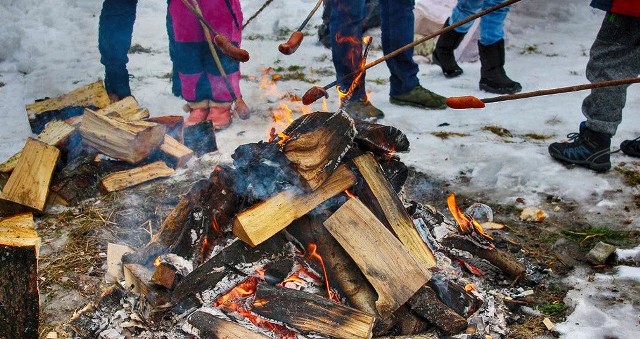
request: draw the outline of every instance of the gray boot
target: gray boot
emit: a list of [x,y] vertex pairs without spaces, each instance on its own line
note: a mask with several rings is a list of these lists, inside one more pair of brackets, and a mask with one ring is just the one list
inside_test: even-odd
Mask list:
[[502,94],[511,94],[519,92],[522,90],[521,84],[510,79],[506,74],[504,69],[505,57],[505,53],[504,40],[502,39],[493,44],[485,46],[478,42],[479,52],[481,64],[481,78],[479,84],[480,89],[491,93]]

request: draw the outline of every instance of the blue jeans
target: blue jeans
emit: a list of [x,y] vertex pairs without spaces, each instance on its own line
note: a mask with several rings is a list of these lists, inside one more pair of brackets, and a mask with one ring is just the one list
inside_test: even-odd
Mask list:
[[115,94],[121,98],[131,95],[129,84],[129,75],[126,65],[128,61],[127,54],[131,44],[132,34],[136,13],[137,0],[104,0],[103,7],[99,18],[98,45],[101,56],[101,62],[105,68],[105,77],[104,81],[107,92]]
[[[504,21],[508,13],[510,5],[485,15],[480,18],[480,44],[487,46],[495,43],[504,38]],[[490,7],[503,3],[506,0],[459,0],[456,6],[453,10],[448,24],[453,24]],[[462,33],[467,33],[473,24],[473,20],[455,29],[455,31]]]
[[[353,78],[341,80],[343,76],[357,70],[362,59],[362,21],[365,15],[365,0],[341,0],[331,2],[330,32],[332,41],[332,55],[339,87],[344,91],[349,89]],[[413,42],[414,30],[414,18],[413,9],[415,4],[414,0],[380,0],[381,18],[382,46],[385,55],[403,46]],[[417,77],[418,65],[412,60],[413,48],[386,61],[388,67],[391,73],[390,82],[390,96],[396,96],[407,92],[420,84]],[[351,100],[359,100],[365,98],[365,80],[363,75],[351,96]],[[354,38],[356,43],[350,42],[348,38]]]

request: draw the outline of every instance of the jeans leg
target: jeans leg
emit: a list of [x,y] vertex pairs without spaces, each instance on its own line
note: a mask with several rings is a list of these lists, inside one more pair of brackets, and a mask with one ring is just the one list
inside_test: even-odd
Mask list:
[[[586,68],[587,79],[591,82],[595,82],[636,77],[640,74],[640,18],[621,15],[606,14],[599,32],[590,50],[590,58]],[[626,103],[626,94],[629,84],[620,86],[592,89],[590,94],[583,100],[582,111],[587,119],[586,126],[592,130],[611,135],[615,135],[618,126],[622,120],[622,111]]]
[[[459,0],[456,6],[455,6],[449,19],[449,24],[453,24],[463,20],[470,16],[475,14],[480,11],[485,1],[483,0]],[[473,21],[472,21],[453,29],[460,33],[467,33],[473,24]]]
[[[351,85],[352,78],[341,81],[344,75],[354,72],[359,68],[362,57],[362,21],[364,17],[365,0],[339,0],[337,1],[331,1],[330,29],[332,48],[332,57],[339,86],[342,91],[347,91]],[[363,76],[355,88],[350,99],[357,100],[363,99],[366,96]]]
[[[490,13],[480,18],[480,43],[486,46],[494,44],[504,38],[504,21],[509,11],[510,6],[507,6]],[[481,10],[486,10],[486,9],[504,2],[504,0],[485,0]]]
[[132,35],[136,12],[137,0],[104,0],[103,7],[99,19],[98,45],[101,56],[101,62],[105,67],[105,86],[107,91],[115,94],[119,97],[123,97],[131,95],[129,84],[129,74],[126,67],[128,60],[127,54],[131,44]]
[[[414,34],[414,16],[413,11],[415,3],[414,0],[381,0],[381,20],[382,42],[383,51],[385,55],[391,53],[397,49],[413,42]],[[395,96],[403,94],[411,90],[419,84],[417,76],[419,68],[417,64],[413,61],[413,48],[412,48],[386,61],[391,74],[390,81],[390,95]]]

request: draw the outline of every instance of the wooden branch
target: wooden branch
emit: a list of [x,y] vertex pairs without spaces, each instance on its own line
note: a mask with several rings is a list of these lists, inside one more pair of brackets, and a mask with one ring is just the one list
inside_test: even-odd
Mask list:
[[405,245],[410,252],[418,261],[421,264],[428,268],[432,267],[436,265],[436,261],[432,251],[424,242],[417,231],[411,218],[406,211],[399,197],[398,197],[390,183],[386,180],[380,167],[371,154],[366,154],[357,157],[353,160],[379,205],[386,222],[391,228],[400,241]]
[[34,228],[33,214],[27,213],[14,216],[0,220],[0,325],[0,338],[38,338],[39,310],[39,296],[38,287],[37,264],[40,239]]
[[[43,211],[45,206],[50,183],[56,163],[60,155],[60,151],[56,147],[48,145],[32,138],[28,138],[16,167],[9,178],[1,194],[2,199],[23,205],[38,211]],[[2,215],[2,209],[0,206],[0,215]]]
[[199,338],[216,339],[232,339],[236,338],[249,339],[268,339],[269,337],[246,328],[237,323],[221,319],[207,312],[199,310],[190,315],[187,320],[187,324],[197,331],[189,334],[195,335]]
[[259,244],[283,229],[296,219],[308,213],[321,203],[351,187],[355,182],[355,175],[345,166],[340,166],[329,179],[313,192],[307,193],[300,193],[296,190],[290,190],[279,193],[256,205],[238,214],[233,221],[233,233],[243,241],[253,246]]
[[349,339],[354,338],[371,338],[374,320],[374,316],[329,300],[312,293],[285,288],[277,288],[260,282],[257,287],[255,300],[253,306],[252,311],[261,316],[284,323],[298,330],[304,334],[317,333],[327,336]]
[[100,189],[104,194],[132,187],[155,179],[172,176],[175,172],[172,168],[168,167],[164,162],[159,161],[153,163],[132,169],[118,172],[107,175],[100,182]]
[[406,248],[375,216],[358,198],[352,198],[345,203],[330,217],[324,222],[325,226],[356,263],[372,285],[378,294],[376,306],[381,317],[386,318],[402,305],[419,289],[430,279],[431,273],[411,255]]

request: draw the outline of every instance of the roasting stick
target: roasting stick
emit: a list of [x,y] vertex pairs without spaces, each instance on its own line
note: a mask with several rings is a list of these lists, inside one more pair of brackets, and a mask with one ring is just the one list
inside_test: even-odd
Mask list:
[[[522,0],[509,0],[499,4],[495,5],[453,24],[422,38],[397,49],[367,64],[363,67],[342,77],[340,81],[351,78],[364,71],[394,57],[422,43],[454,29],[460,26],[492,12],[520,1]],[[304,105],[309,105],[322,97],[328,98],[328,94],[327,90],[337,85],[339,80],[336,80],[323,87],[315,86],[308,90],[303,96],[302,101]]]
[[303,22],[297,30],[293,32],[286,43],[281,44],[278,48],[281,53],[287,55],[293,54],[297,50],[300,45],[302,41],[304,36],[302,32],[304,28],[323,2],[323,0],[317,0],[315,7],[312,10],[307,16]]
[[579,91],[589,89],[623,85],[636,83],[640,82],[640,78],[638,77],[615,80],[611,80],[580,85],[557,88],[521,93],[500,96],[480,99],[473,96],[469,96],[451,97],[446,99],[446,103],[448,107],[455,109],[484,108],[486,103],[491,103],[540,96]]

